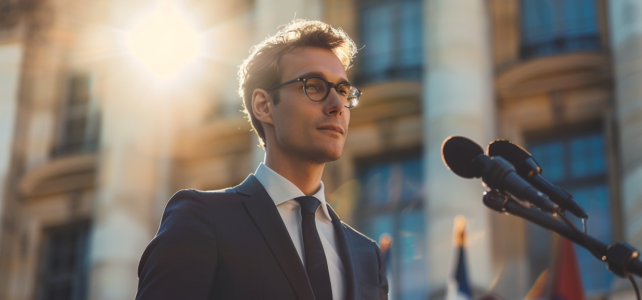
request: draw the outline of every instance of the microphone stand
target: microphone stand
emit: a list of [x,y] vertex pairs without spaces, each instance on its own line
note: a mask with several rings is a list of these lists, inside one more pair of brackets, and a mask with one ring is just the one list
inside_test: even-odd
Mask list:
[[508,213],[522,218],[557,233],[571,241],[585,248],[595,255],[599,255],[598,259],[606,262],[608,270],[620,277],[628,277],[632,274],[642,276],[642,261],[638,259],[639,251],[622,241],[612,245],[607,245],[585,233],[570,227],[552,216],[534,207],[524,207],[508,195],[495,190],[492,190],[484,193],[483,200],[484,205],[493,210],[502,213]]

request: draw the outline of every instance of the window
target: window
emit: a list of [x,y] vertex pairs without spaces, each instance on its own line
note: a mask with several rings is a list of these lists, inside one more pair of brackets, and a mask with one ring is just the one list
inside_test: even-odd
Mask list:
[[598,20],[596,10],[596,0],[521,0],[521,47],[520,51],[523,58],[529,58],[583,50],[599,50],[600,44]]
[[364,47],[358,56],[360,69],[357,75],[357,83],[368,83],[396,79],[402,79],[419,80],[421,76],[422,64],[422,27],[422,1],[415,0],[389,1],[363,0],[361,4],[360,13],[360,23],[361,29],[360,42]]
[[[594,132],[553,139],[544,140],[530,145],[529,149],[532,155],[538,162],[542,168],[542,175],[574,196],[575,201],[583,207],[589,216],[587,223],[589,234],[608,244],[612,243],[613,229],[607,172],[608,168],[606,160],[604,137],[602,133]],[[605,267],[604,263],[596,259],[583,247],[575,246],[577,253],[584,286],[588,296],[605,294],[610,287],[613,276]],[[551,258],[550,239],[549,232],[530,223],[528,229],[529,255],[531,270],[531,278],[533,282],[541,272],[548,267]],[[575,221],[578,228],[582,228],[580,220],[568,213],[569,218]]]
[[422,169],[422,161],[420,157],[392,161],[363,164],[359,169],[359,174],[362,190],[357,221],[360,230],[370,237],[378,241],[383,234],[388,234],[392,239],[392,246],[386,261],[391,298],[400,299],[426,299],[428,294],[427,288],[425,232],[424,221],[422,184],[423,180]]
[[39,300],[81,300],[86,298],[87,255],[87,242],[88,222],[81,222],[63,226],[51,228],[45,231],[45,245],[41,268],[40,291]]
[[67,83],[67,91],[63,108],[61,129],[59,142],[54,151],[54,155],[63,155],[89,151],[93,151],[97,148],[99,116],[95,104],[91,100],[91,83],[89,75],[75,75],[70,78]]

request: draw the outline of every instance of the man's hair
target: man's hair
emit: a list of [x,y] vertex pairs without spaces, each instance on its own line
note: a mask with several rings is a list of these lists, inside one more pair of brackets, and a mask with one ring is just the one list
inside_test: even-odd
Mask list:
[[[238,73],[239,83],[239,94],[243,100],[244,111],[259,139],[259,146],[264,147],[266,142],[264,130],[260,122],[254,115],[252,109],[252,96],[255,88],[268,89],[279,84],[281,79],[281,70],[279,70],[279,62],[282,56],[299,47],[316,47],[331,50],[339,59],[344,66],[346,70],[350,68],[354,57],[357,52],[357,48],[353,40],[340,28],[334,28],[327,24],[320,21],[297,19],[280,27],[276,35],[268,37],[264,41],[250,49],[250,55],[242,64]],[[279,102],[278,93],[269,92],[275,105]]]

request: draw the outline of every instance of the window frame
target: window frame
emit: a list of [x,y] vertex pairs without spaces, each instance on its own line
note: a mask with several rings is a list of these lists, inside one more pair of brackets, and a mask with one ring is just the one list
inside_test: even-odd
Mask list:
[[[364,22],[362,18],[364,9],[380,5],[388,4],[392,4],[394,10],[392,18],[393,29],[391,29],[392,37],[392,62],[391,67],[380,73],[372,75],[366,73],[364,69],[365,54],[362,48],[361,55],[357,55],[357,69],[355,73],[355,84],[360,85],[376,84],[383,82],[400,80],[403,81],[421,81],[423,76],[423,70],[424,60],[423,56],[424,40],[423,33],[424,29],[423,22],[420,25],[420,49],[421,57],[418,65],[414,66],[404,66],[400,63],[402,59],[401,34],[395,34],[400,32],[402,27],[401,6],[404,2],[416,2],[423,7],[423,1],[419,0],[403,0],[399,1],[389,0],[357,0],[357,25],[359,41],[362,45],[358,48],[368,47],[368,45],[364,45]],[[421,10],[421,20],[424,17],[423,8]]]
[[36,282],[36,295],[35,299],[42,300],[47,299],[46,291],[51,279],[47,279],[47,265],[49,262],[50,255],[49,251],[51,246],[51,236],[56,233],[67,231],[72,231],[76,233],[82,232],[83,236],[83,240],[82,245],[76,245],[84,250],[80,256],[74,257],[76,266],[75,274],[73,276],[77,277],[75,280],[76,288],[72,290],[72,300],[82,300],[87,299],[88,295],[89,256],[91,222],[86,219],[79,219],[63,224],[51,226],[42,229],[40,253],[38,267],[38,276]]
[[[94,74],[85,72],[72,72],[65,77],[62,83],[63,89],[60,99],[58,118],[58,123],[56,129],[56,138],[51,153],[52,157],[58,157],[96,151],[98,147],[100,138],[100,126],[101,119],[99,103],[95,91],[95,84],[96,82]],[[72,105],[73,89],[73,81],[79,78],[82,78],[87,81],[87,98],[84,109],[84,113],[83,140],[81,145],[70,144],[68,124],[72,119],[80,119],[71,115]]]
[[[354,215],[354,219],[356,226],[360,231],[367,222],[379,216],[390,214],[391,218],[391,229],[392,245],[401,240],[400,235],[402,214],[407,211],[420,211],[424,217],[425,223],[424,202],[424,197],[413,197],[400,201],[388,203],[384,205],[367,206],[363,199],[363,191],[358,197],[355,211],[360,213]],[[355,159],[356,178],[361,178],[361,173],[367,166],[400,163],[408,160],[419,159],[423,161],[423,154],[421,146],[402,150],[390,151],[367,157]],[[401,267],[402,255],[401,251],[392,251],[390,259],[390,270],[386,270],[391,274],[391,280],[390,285],[396,287],[391,292],[396,299],[400,299],[402,295],[401,286],[402,276]],[[379,244],[379,236],[369,236]],[[428,251],[428,245],[424,243],[424,250]]]
[[[526,60],[565,54],[581,52],[603,52],[608,50],[608,32],[606,16],[604,16],[605,6],[606,5],[603,0],[592,0],[594,3],[596,30],[595,35],[596,48],[592,49],[587,48],[573,49],[568,50],[569,46],[561,46],[556,50],[549,54],[537,54],[535,50],[530,50],[530,54],[528,49],[529,45],[525,44],[524,11],[524,0],[512,0],[517,2],[517,7],[516,11],[517,17],[517,22],[516,26],[519,32],[517,42],[517,54],[520,60]],[[563,38],[556,35],[556,40],[568,41],[568,38]],[[555,22],[560,20],[557,19],[552,21]],[[556,43],[547,43],[551,45]],[[530,47],[536,47],[531,45]],[[568,29],[563,30],[567,31]]]

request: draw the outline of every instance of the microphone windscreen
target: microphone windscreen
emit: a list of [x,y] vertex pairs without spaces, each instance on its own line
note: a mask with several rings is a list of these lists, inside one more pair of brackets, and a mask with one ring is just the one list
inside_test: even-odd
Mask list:
[[479,177],[480,170],[476,169],[472,162],[478,155],[484,153],[482,147],[470,139],[460,136],[451,136],[444,140],[442,147],[442,159],[445,165],[451,170],[458,175],[465,178],[470,178]]
[[507,140],[502,139],[498,139],[488,144],[486,155],[493,157],[494,156],[500,156],[512,164],[516,166],[522,164],[526,160],[532,156],[527,150],[522,147]]

